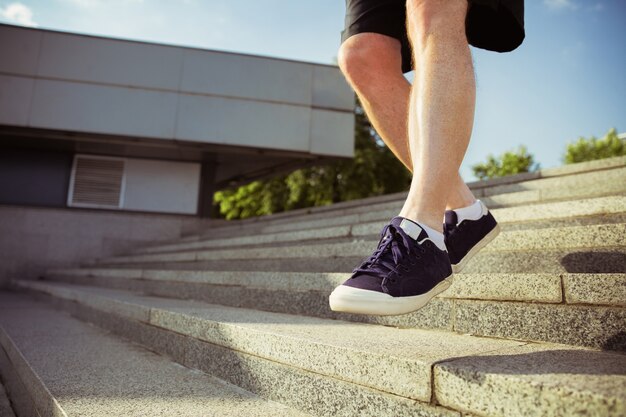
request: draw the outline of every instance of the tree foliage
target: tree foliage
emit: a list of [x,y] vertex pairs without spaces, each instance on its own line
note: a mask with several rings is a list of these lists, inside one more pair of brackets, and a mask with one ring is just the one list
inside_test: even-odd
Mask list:
[[488,155],[486,162],[473,165],[471,168],[475,176],[481,180],[485,179],[510,175],[526,172],[532,172],[539,169],[539,164],[535,162],[533,155],[528,152],[525,146],[521,146],[516,150],[505,152],[497,157],[491,154]]
[[572,142],[567,145],[566,151],[563,159],[566,164],[581,162],[626,155],[626,139],[620,139],[615,128],[611,128],[603,138],[599,139],[595,137],[587,138],[581,137],[576,141]]
[[353,159],[334,162],[329,164],[296,170],[288,174],[265,180],[260,180],[232,189],[221,190],[215,193],[214,202],[219,205],[220,214],[228,219],[238,219],[275,213],[293,209],[326,205],[338,202],[403,191],[410,186],[411,174],[384,144],[369,122],[358,101],[355,110],[355,155]]

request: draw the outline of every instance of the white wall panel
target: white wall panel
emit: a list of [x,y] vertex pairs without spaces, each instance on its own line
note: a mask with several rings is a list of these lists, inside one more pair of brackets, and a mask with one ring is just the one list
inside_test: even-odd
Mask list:
[[187,163],[138,159],[128,158],[126,164],[124,202],[124,209],[160,212],[167,213],[176,213],[195,214],[197,210],[199,183],[200,179],[200,163]]
[[322,155],[333,155],[351,157],[354,155],[354,114],[345,112],[335,112],[315,109],[312,111],[311,134],[311,153]]
[[43,33],[32,29],[4,26],[0,26],[0,71],[23,75],[35,75],[36,73],[40,44]]
[[344,78],[342,74],[336,67],[320,66],[315,66],[313,72],[313,83],[312,102],[313,106],[318,107],[347,110],[352,111],[354,108],[354,93]]
[[137,137],[160,138],[166,140],[179,139],[200,142],[316,153],[327,155],[351,155],[353,145],[352,114],[354,95],[337,68],[269,58],[119,40],[0,25],[0,72],[11,73],[0,78],[0,123],[47,129]]
[[308,151],[309,145],[309,135],[310,109],[306,107],[267,103],[251,101],[194,95],[181,95],[177,123],[176,138],[197,141],[269,148]]
[[172,138],[176,111],[177,94],[173,93],[127,88],[84,84],[61,81],[36,80],[30,125],[36,127],[122,135],[127,136]]
[[33,78],[26,78],[0,75],[0,124],[4,124],[18,126],[27,126],[30,111],[30,104],[35,82]]
[[258,99],[311,105],[312,66],[308,64],[289,62],[272,59],[206,51],[189,50],[185,52],[183,73],[181,84],[181,91]]
[[120,85],[174,90],[178,89],[182,64],[183,50],[180,48],[110,39],[105,39],[56,33],[45,33],[42,42],[38,76],[102,83],[110,83]]

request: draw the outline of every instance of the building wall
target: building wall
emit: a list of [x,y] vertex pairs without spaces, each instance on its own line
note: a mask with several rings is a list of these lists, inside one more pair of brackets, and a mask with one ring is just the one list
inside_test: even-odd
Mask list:
[[72,266],[89,259],[109,256],[125,252],[139,245],[144,246],[180,237],[183,231],[190,233],[198,229],[200,223],[206,227],[207,221],[184,215],[166,215],[147,213],[116,212],[99,210],[14,206],[0,205],[0,287],[11,277],[34,279],[47,268]]
[[190,142],[292,151],[316,155],[348,157],[353,156],[354,96],[337,67],[254,56],[96,37],[0,25],[0,124],[22,127]]
[[135,210],[168,213],[195,214],[197,210],[200,175],[200,164],[127,158],[126,169],[126,180],[123,210]]
[[71,153],[28,149],[14,149],[0,147],[0,204],[13,204],[43,206],[64,207],[66,203],[73,157]]
[[[71,185],[71,175],[74,154],[67,152],[0,147],[0,204],[46,206],[63,208],[69,206],[68,197]],[[200,186],[200,173],[201,167],[200,163],[167,161],[131,158],[123,158],[125,168],[125,184],[121,198],[122,203],[121,210],[184,214],[196,214],[198,209],[198,197]],[[79,154],[88,157],[91,155]]]

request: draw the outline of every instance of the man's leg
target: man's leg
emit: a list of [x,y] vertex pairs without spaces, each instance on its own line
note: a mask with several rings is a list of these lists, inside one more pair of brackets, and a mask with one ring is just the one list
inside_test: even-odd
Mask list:
[[408,197],[399,215],[419,222],[438,231],[442,230],[442,217],[449,197],[459,196],[453,189],[459,186],[458,171],[468,145],[473,125],[475,98],[475,81],[471,55],[465,32],[465,20],[468,4],[467,0],[407,0],[407,29],[413,50],[414,65],[417,69],[415,82],[410,95],[408,126],[408,136],[414,170]]
[[[401,72],[401,47],[398,39],[375,33],[361,33],[351,37],[342,44],[339,53],[339,65],[346,78],[356,92],[373,126],[393,153],[409,170],[413,172],[413,163],[409,149],[407,119],[411,86]],[[446,208],[453,209],[468,206],[476,200],[457,172],[454,178],[448,196]]]
[[[450,286],[454,270],[459,271],[473,255],[497,235],[497,223],[481,202],[445,214],[446,235],[442,234],[442,219],[447,200],[474,198],[458,176],[458,170],[468,144],[473,122],[475,88],[472,64],[464,28],[468,0],[408,0],[407,19],[417,73],[410,95],[404,88],[398,63],[379,53],[372,65],[364,61],[363,77],[348,76],[360,96],[375,126],[402,160],[414,167],[412,183],[407,200],[399,216],[395,216],[383,229],[376,251],[353,270],[351,277],[333,291],[328,299],[332,310],[352,313],[385,315],[404,314],[419,309]],[[408,129],[408,147],[403,139],[400,130]],[[405,103],[405,117],[401,118],[401,106],[397,103]],[[341,68],[350,75],[344,61]],[[405,96],[398,97],[398,91],[406,91]]]

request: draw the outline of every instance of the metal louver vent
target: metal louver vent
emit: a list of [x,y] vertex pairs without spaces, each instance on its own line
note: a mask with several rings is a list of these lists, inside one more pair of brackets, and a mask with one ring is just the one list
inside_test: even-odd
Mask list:
[[96,207],[119,208],[122,206],[122,199],[124,183],[125,160],[121,158],[98,157],[94,156],[76,155],[74,161],[70,186],[70,192],[68,198],[68,205],[73,206]]

